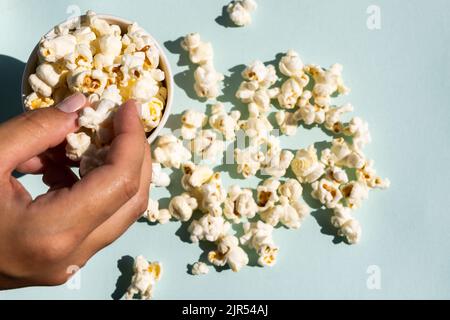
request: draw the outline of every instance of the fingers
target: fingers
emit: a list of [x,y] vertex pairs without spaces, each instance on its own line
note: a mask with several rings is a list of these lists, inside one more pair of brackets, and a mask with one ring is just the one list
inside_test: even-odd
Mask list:
[[73,261],[84,264],[88,259],[102,249],[110,244],[122,235],[142,214],[147,208],[149,193],[149,189],[151,181],[151,155],[149,146],[147,144],[145,152],[144,161],[142,168],[140,189],[138,193],[112,216],[90,234],[83,242],[73,257],[72,256]]
[[55,190],[63,188],[69,188],[73,186],[79,179],[68,166],[53,163],[52,165],[47,165],[44,170],[43,175],[43,181],[46,185],[50,187],[49,192]]
[[115,115],[114,130],[116,134],[104,165],[94,170],[71,187],[58,190],[37,198],[31,205],[31,210],[34,206],[39,212],[47,211],[50,219],[56,219],[65,225],[59,227],[73,230],[75,238],[82,240],[137,194],[140,188],[141,172],[144,160],[144,152],[147,145],[143,128],[138,115],[135,103],[131,101],[121,106]]
[[51,148],[61,144],[69,133],[76,131],[78,127],[77,121],[78,115],[76,111],[83,107],[86,103],[86,98],[81,94],[74,94],[55,107],[36,110],[25,113],[6,122],[0,126],[0,137],[9,137],[6,139],[0,139],[0,150],[4,151],[0,154],[0,163],[2,163],[2,171],[9,174],[19,165]]

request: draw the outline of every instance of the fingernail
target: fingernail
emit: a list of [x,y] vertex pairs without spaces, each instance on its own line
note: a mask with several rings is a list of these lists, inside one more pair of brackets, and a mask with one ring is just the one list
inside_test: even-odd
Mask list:
[[72,113],[77,111],[82,108],[85,104],[86,103],[86,99],[84,95],[80,93],[76,93],[76,94],[70,96],[65,99],[60,103],[58,104],[57,108],[62,111],[66,113]]

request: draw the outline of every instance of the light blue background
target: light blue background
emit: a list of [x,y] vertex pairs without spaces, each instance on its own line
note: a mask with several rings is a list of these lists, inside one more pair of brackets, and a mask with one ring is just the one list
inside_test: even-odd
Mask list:
[[[228,74],[226,70],[255,59],[270,61],[279,53],[291,48],[298,51],[305,62],[316,63],[326,66],[338,61],[344,65],[344,77],[353,92],[343,100],[353,102],[355,113],[369,121],[373,142],[367,149],[368,156],[375,159],[378,173],[391,179],[392,185],[388,191],[374,191],[357,214],[363,228],[363,237],[360,245],[333,244],[333,237],[322,233],[320,224],[311,216],[299,230],[276,229],[274,238],[281,248],[278,264],[272,268],[246,267],[239,273],[211,271],[208,276],[194,277],[186,272],[188,263],[196,262],[202,251],[198,246],[184,242],[175,234],[181,225],[177,221],[163,226],[150,226],[145,223],[137,223],[115,243],[94,257],[81,272],[81,290],[70,290],[65,286],[54,288],[32,288],[0,292],[0,299],[110,299],[120,274],[117,263],[122,256],[143,254],[150,259],[163,262],[165,275],[156,290],[156,299],[239,298],[396,298],[450,298],[450,213],[448,208],[450,172],[449,129],[450,56],[449,52],[450,30],[450,1],[351,0],[343,1],[295,0],[257,0],[259,7],[254,16],[254,23],[247,28],[226,28],[215,21],[227,0],[153,1],[28,1],[0,0],[2,34],[0,44],[2,110],[3,119],[20,109],[18,102],[20,75],[23,64],[13,59],[24,62],[41,35],[68,16],[65,9],[70,5],[78,5],[82,12],[91,9],[137,21],[162,43],[175,40],[189,32],[197,31],[214,45],[216,68]],[[178,75],[175,94],[174,113],[178,114],[185,108],[205,109],[205,104],[189,98],[184,88],[193,73],[187,71],[187,80]],[[295,149],[330,138],[318,130],[300,129],[297,139],[284,139],[286,148]],[[381,30],[369,30],[366,26],[366,9],[371,3],[381,7]],[[366,285],[367,267],[376,264],[381,270],[381,290],[369,290]],[[39,177],[25,176],[19,180],[35,195],[47,191]],[[166,49],[175,74],[189,70],[188,66],[177,66],[180,55]],[[167,191],[154,190],[152,196],[158,198],[170,196]],[[238,181],[245,186],[255,186],[258,180]],[[173,117],[168,124],[173,127],[177,117]],[[168,47],[173,51],[175,46],[171,42]]]

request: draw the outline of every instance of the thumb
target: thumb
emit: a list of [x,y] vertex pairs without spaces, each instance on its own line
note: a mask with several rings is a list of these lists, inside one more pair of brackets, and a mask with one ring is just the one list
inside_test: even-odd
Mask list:
[[78,129],[78,115],[77,111],[83,107],[86,103],[85,95],[77,93],[69,97],[54,107],[30,111],[22,114],[0,125],[0,150],[2,150],[0,156],[1,170],[10,173],[20,164],[39,154],[62,143],[68,134]]

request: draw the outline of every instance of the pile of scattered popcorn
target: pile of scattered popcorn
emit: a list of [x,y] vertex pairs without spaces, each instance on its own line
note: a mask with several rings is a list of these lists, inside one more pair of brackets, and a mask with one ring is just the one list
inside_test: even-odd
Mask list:
[[118,25],[112,25],[89,10],[85,16],[55,27],[54,34],[45,36],[40,42],[38,48],[39,62],[35,73],[29,77],[29,83],[33,91],[25,100],[25,106],[31,110],[53,106],[74,92],[81,92],[87,96],[90,105],[82,110],[79,120],[80,132],[68,134],[66,153],[71,160],[80,161],[80,174],[83,176],[103,163],[113,136],[112,118],[117,108],[128,99],[134,99],[140,104],[140,116],[146,132],[151,132],[160,122],[165,107],[167,96],[164,71],[159,68],[160,60],[160,52],[155,42],[150,35],[135,23],[129,25],[125,33]]
[[[280,226],[290,229],[298,229],[311,210],[301,199],[305,185],[311,185],[311,196],[319,201],[323,207],[330,209],[330,222],[336,229],[336,235],[342,237],[350,244],[356,244],[361,238],[361,227],[353,213],[368,196],[369,190],[376,188],[383,189],[389,187],[389,180],[380,178],[375,171],[372,160],[366,158],[362,150],[371,140],[367,122],[355,116],[348,123],[342,120],[343,115],[354,110],[350,104],[339,106],[332,105],[332,96],[348,94],[349,90],[342,79],[342,66],[337,63],[326,69],[316,65],[304,65],[297,52],[290,50],[280,59],[278,70],[284,77],[280,87],[275,86],[279,80],[275,66],[256,61],[247,66],[242,73],[243,80],[235,96],[248,106],[248,117],[244,120],[240,111],[227,112],[224,105],[218,101],[213,102],[210,116],[196,110],[186,110],[181,117],[180,137],[170,134],[161,136],[154,146],[153,183],[154,187],[167,187],[171,181],[161,167],[182,170],[181,185],[185,192],[172,198],[167,209],[160,209],[157,200],[150,200],[148,209],[145,215],[149,221],[165,223],[172,219],[187,223],[191,242],[205,241],[214,243],[216,248],[207,254],[208,263],[218,267],[227,266],[236,272],[249,263],[249,257],[243,247],[256,251],[260,266],[274,266],[279,248],[273,240],[273,229]],[[218,96],[220,79],[212,65],[213,49],[210,43],[202,43],[198,34],[194,33],[185,36],[182,46],[186,49],[193,64],[209,64],[213,75],[198,79],[196,75],[196,91],[198,96],[212,100]],[[293,153],[282,148],[279,137],[275,134],[276,128],[284,135],[294,135],[301,124],[318,126],[333,137],[329,147],[318,153],[313,145]],[[221,176],[211,164],[221,159],[228,145],[234,145],[234,161],[237,173],[246,178],[260,174],[268,177],[254,190],[232,185],[228,189],[223,185]],[[207,263],[201,261],[193,263],[191,273],[195,275],[207,274],[209,270]],[[268,116],[275,102],[281,109],[274,114],[277,128],[268,120]],[[243,234],[239,237],[232,231],[235,224],[242,224]],[[244,147],[238,147],[240,137],[246,137],[250,143]],[[201,212],[200,219],[192,218],[196,210]],[[287,178],[289,169],[297,179]]]

